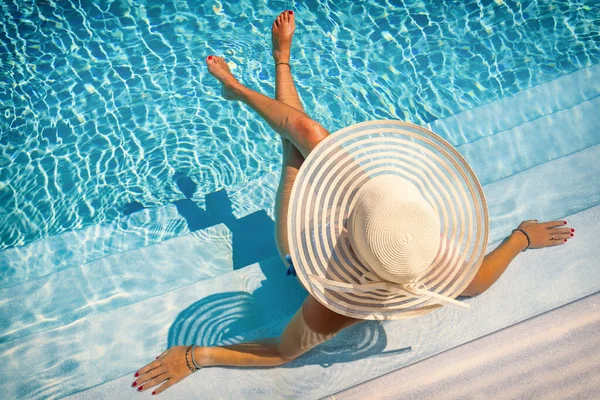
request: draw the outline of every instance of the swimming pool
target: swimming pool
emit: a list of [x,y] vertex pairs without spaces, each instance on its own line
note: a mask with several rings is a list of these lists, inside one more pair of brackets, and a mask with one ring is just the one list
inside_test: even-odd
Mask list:
[[[172,179],[177,172],[185,173],[197,182],[196,200],[202,203],[204,194],[253,180],[279,168],[280,148],[277,136],[246,108],[219,100],[219,89],[206,70],[202,59],[210,53],[225,55],[236,74],[247,85],[270,95],[275,88],[270,50],[270,23],[279,10],[292,7],[290,2],[269,2],[139,1],[114,1],[101,5],[90,2],[5,2],[1,6],[0,52],[2,58],[0,140],[0,250],[89,225],[112,221],[122,214],[125,205],[134,201],[150,207],[167,204],[183,197]],[[304,2],[293,6],[300,15],[293,53],[294,72],[306,110],[332,132],[350,124],[373,119],[403,119],[422,124],[485,104],[596,63],[600,57],[597,32],[599,6],[593,1],[558,1],[515,2],[498,0],[465,3],[368,1]]]
[[[218,86],[204,68],[203,57],[211,53],[226,56],[234,74],[249,86],[272,95],[274,74],[270,53],[270,24],[279,11],[292,8],[298,19],[291,64],[306,110],[332,132],[350,124],[378,118],[403,119],[428,125],[455,145],[470,161],[484,185],[490,205],[492,243],[505,235],[518,217],[557,218],[595,209],[600,201],[598,175],[598,80],[600,5],[590,1],[531,2],[485,1],[466,3],[370,1],[366,2],[210,2],[190,1],[114,1],[101,6],[82,2],[3,2],[0,6],[0,83],[0,251],[0,375],[6,377],[0,388],[11,397],[60,397],[120,379],[166,345],[192,341],[213,345],[280,329],[306,293],[281,275],[281,262],[267,249],[247,249],[257,226],[265,236],[272,231],[271,211],[280,159],[279,138],[246,108],[220,99]],[[454,326],[453,339],[467,341],[563,303],[564,297],[539,296],[528,299],[530,307],[479,300],[493,310],[494,322],[471,316],[473,329],[453,314],[440,314],[411,328],[413,343],[394,325],[370,325],[344,334],[343,342],[359,336],[367,344],[352,356],[335,349],[339,342],[314,353],[322,370],[315,369],[313,357],[273,373],[243,371],[231,387],[223,388],[223,370],[206,371],[207,393],[234,393],[251,388],[257,396],[277,390],[277,397],[294,397],[300,389],[317,397],[326,394],[298,381],[300,375],[322,377],[336,390],[399,367],[385,357],[403,357],[408,343],[421,358],[446,347],[446,341],[427,348],[422,333]],[[509,298],[535,280],[577,299],[595,288],[586,263],[594,250],[581,244],[577,264],[559,253],[547,253],[569,267],[579,281],[558,270],[547,283],[524,267],[511,271],[512,285],[498,286],[498,297]],[[239,221],[234,227],[207,222],[196,232],[177,207],[186,198],[175,177],[188,176],[194,192],[190,206],[196,214],[220,205],[221,214],[233,213]],[[370,371],[360,378],[326,363],[331,354],[340,365],[353,361],[352,371]],[[574,217],[594,237],[597,212]],[[123,216],[126,206],[136,201],[149,209]],[[111,398],[127,398],[130,392],[119,392]],[[536,256],[524,262],[540,263]]]

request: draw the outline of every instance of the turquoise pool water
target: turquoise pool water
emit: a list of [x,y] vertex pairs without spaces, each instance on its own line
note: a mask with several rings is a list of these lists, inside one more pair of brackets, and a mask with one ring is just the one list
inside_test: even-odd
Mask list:
[[[598,271],[600,224],[600,5],[590,2],[424,2],[327,2],[189,1],[168,2],[90,1],[0,1],[0,369],[2,398],[132,399],[131,382],[133,372],[173,344],[215,345],[278,336],[307,294],[294,279],[286,276],[273,242],[273,207],[279,167],[279,139],[245,107],[219,99],[219,88],[202,63],[210,52],[227,56],[234,73],[246,84],[272,95],[273,88],[269,25],[280,10],[294,8],[298,23],[292,64],[307,111],[333,131],[349,124],[377,118],[404,118],[425,125],[449,139],[473,166],[488,200],[490,220],[489,251],[523,219],[566,219],[578,232],[567,245],[522,253],[488,292],[472,300],[468,313],[445,308],[415,320],[358,324],[292,363],[276,369],[207,368],[165,392],[160,398],[319,398],[442,352],[600,290]],[[122,217],[133,201],[150,208]]]
[[471,2],[407,1],[309,1],[305,2],[273,1],[165,1],[59,2],[6,0],[0,6],[0,251],[67,231],[116,219],[130,201],[149,206],[166,204],[183,197],[172,177],[183,172],[199,184],[195,199],[202,202],[204,194],[252,180],[279,168],[279,141],[275,134],[246,108],[220,100],[218,87],[203,65],[207,54],[221,54],[229,60],[234,74],[250,87],[272,95],[274,88],[273,66],[270,56],[270,24],[279,11],[290,8],[296,10],[297,26],[292,63],[299,90],[308,113],[333,132],[350,124],[378,118],[403,119],[422,124],[487,103],[599,62],[600,56],[599,34],[600,6],[596,1],[476,1]]

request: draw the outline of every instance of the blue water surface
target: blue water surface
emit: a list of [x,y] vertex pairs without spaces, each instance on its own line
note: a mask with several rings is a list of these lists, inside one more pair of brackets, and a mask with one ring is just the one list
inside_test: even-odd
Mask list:
[[182,172],[199,184],[195,197],[250,181],[280,168],[280,145],[276,134],[246,107],[222,101],[216,81],[207,73],[203,59],[211,53],[226,57],[234,74],[245,84],[272,97],[274,90],[274,71],[270,51],[270,24],[279,11],[292,8],[296,13],[297,29],[292,52],[292,67],[306,111],[332,132],[348,125],[372,119],[402,119],[422,124],[482,105],[599,62],[600,56],[598,31],[600,6],[596,1],[474,1],[470,2],[410,1],[216,1],[186,0],[164,1],[27,1],[5,0],[0,5],[0,251],[69,230],[115,220],[132,201],[147,206],[163,205],[184,197],[172,177]]

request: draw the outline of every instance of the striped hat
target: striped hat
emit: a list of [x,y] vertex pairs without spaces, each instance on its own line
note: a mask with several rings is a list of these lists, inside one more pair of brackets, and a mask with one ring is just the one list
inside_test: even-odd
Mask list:
[[425,128],[401,121],[370,121],[345,128],[324,139],[309,155],[300,169],[292,190],[288,216],[288,237],[292,260],[299,279],[312,296],[333,311],[353,318],[385,320],[401,319],[426,314],[446,304],[469,308],[468,304],[455,300],[475,276],[484,257],[488,235],[488,215],[486,202],[480,183],[464,158],[445,140]]

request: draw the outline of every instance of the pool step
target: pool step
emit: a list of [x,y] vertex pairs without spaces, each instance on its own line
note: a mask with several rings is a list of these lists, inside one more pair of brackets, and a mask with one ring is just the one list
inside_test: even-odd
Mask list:
[[[214,344],[281,320],[292,314],[300,305],[306,294],[294,278],[286,277],[279,256],[237,270],[226,273],[209,280],[199,281],[138,302],[85,317],[66,325],[0,344],[0,359],[6,362],[0,369],[0,374],[7,377],[16,372],[13,367],[27,364],[34,353],[44,357],[18,381],[0,383],[0,388],[9,398],[35,395],[42,398],[53,396],[60,397],[131,372],[131,362],[125,360],[131,354],[137,354],[132,361],[137,363],[163,351],[165,346],[196,341],[206,344]],[[62,385],[54,385],[44,379],[49,375],[73,376]],[[177,271],[178,261],[163,267]],[[40,369],[46,369],[45,373],[39,374]],[[184,276],[187,271],[180,271]]]
[[[600,283],[596,278],[595,261],[600,255],[600,248],[593,243],[600,233],[600,205],[567,217],[569,222],[578,228],[578,238],[565,246],[527,252],[518,258],[491,289],[474,299],[467,300],[471,305],[469,312],[446,308],[416,319],[383,323],[367,322],[347,329],[331,341],[289,364],[275,369],[238,369],[206,368],[162,394],[167,399],[192,398],[319,398],[427,358],[599,291]],[[129,399],[133,372],[162,350],[156,344],[168,337],[168,344],[179,343],[180,339],[202,338],[201,333],[216,335],[220,330],[204,329],[205,322],[193,323],[194,317],[202,317],[193,311],[187,314],[188,324],[180,323],[175,310],[170,311],[160,304],[180,304],[184,314],[193,307],[187,306],[193,299],[174,292],[168,300],[153,299],[131,307],[129,315],[135,315],[140,326],[135,328],[128,322],[124,323],[128,328],[117,329],[117,333],[106,332],[102,325],[110,320],[119,321],[127,312],[113,310],[93,325],[97,332],[88,332],[80,339],[82,343],[95,343],[106,355],[94,355],[92,350],[79,345],[79,358],[87,361],[65,377],[71,391],[79,390],[101,383],[110,375],[119,378],[73,395],[71,399]],[[274,336],[284,328],[285,319],[260,332],[253,332],[248,338]],[[228,310],[223,304],[214,313],[214,327],[219,325],[220,313]],[[115,361],[108,355],[123,350],[127,356]],[[103,365],[104,370],[100,377],[88,371],[99,365]],[[231,282],[225,284],[229,291],[237,291],[239,287]],[[233,314],[239,305],[233,301]],[[46,394],[58,389],[48,387]],[[49,354],[42,361],[52,360]],[[161,316],[153,321],[155,313]],[[280,291],[272,296],[275,300]]]
[[8,287],[29,280],[45,276],[60,271],[85,264],[113,254],[148,246],[190,232],[185,219],[180,216],[175,206],[169,205],[162,207],[148,208],[120,218],[112,223],[91,226],[49,237],[29,244],[25,246],[13,248],[0,252],[0,288]]
[[[202,213],[202,218],[207,218],[205,211],[190,201],[186,205],[190,215],[182,216],[175,205],[146,208],[129,215],[121,217],[111,223],[95,225],[49,237],[21,247],[13,248],[0,252],[0,289],[5,288],[99,260],[112,255],[146,247],[190,233],[188,218],[193,225],[199,219],[196,214]],[[209,198],[226,193],[233,206],[232,214],[238,220],[263,210],[265,215],[274,219],[272,206],[279,177],[279,173],[271,173],[251,182],[242,184],[238,187],[230,187],[206,196]],[[210,224],[204,220],[203,225]],[[187,201],[181,199],[179,203]]]
[[[600,94],[600,64],[579,70],[546,83],[519,92],[513,95],[479,107],[461,112],[452,116],[436,120],[428,124],[433,131],[442,134],[453,146],[459,146],[476,141],[495,134],[512,130],[524,124],[574,107],[582,103],[596,99]],[[585,114],[585,118],[594,117],[593,113]],[[567,130],[564,134],[572,134]]]
[[596,65],[557,79],[553,81],[518,93],[507,98],[430,123],[429,128],[446,138],[455,146],[473,167],[482,185],[494,182],[525,170],[600,143],[600,135],[597,130],[600,125],[600,115],[597,111],[600,107],[600,65]]
[[595,145],[600,144],[600,135],[597,130],[600,125],[600,96],[589,101],[585,101],[566,110],[562,110],[538,119],[524,123],[518,126],[472,142],[458,146],[458,149],[472,166],[482,185],[498,181],[519,172]]
[[[288,397],[294,393],[294,377],[300,373],[304,376],[322,376],[327,385],[307,389],[311,397],[319,397],[382,374],[600,290],[593,266],[600,250],[594,243],[600,232],[600,166],[590,161],[600,159],[600,144],[554,161],[543,164],[485,187],[490,205],[492,238],[499,239],[519,221],[534,217],[542,220],[562,218],[576,210],[585,210],[566,218],[577,230],[577,237],[565,246],[524,253],[489,292],[472,301],[472,312],[461,314],[460,310],[444,309],[423,320],[385,324],[385,333],[371,333],[383,343],[374,340],[373,349],[397,352],[403,356],[379,359],[376,366],[368,365],[368,360],[344,356],[361,375],[341,373],[338,363],[324,369],[321,365],[328,358],[326,352],[296,361],[302,368],[283,368],[271,371],[245,371],[206,369],[201,385],[191,379],[170,392],[175,398],[181,394],[177,390],[191,390],[197,397],[195,382],[208,393],[218,394],[217,389],[248,393],[274,389],[275,396]],[[11,396],[21,393],[38,396],[65,395],[130,374],[167,346],[195,341],[205,344],[217,343],[230,337],[247,333],[289,317],[301,302],[305,293],[293,279],[283,276],[281,260],[274,258],[206,280],[189,284],[138,302],[83,317],[68,324],[0,344],[0,374],[6,378],[0,389]],[[148,272],[134,273],[148,285],[152,279],[167,282],[161,276],[179,268],[179,259],[155,269],[152,277],[145,278]],[[43,377],[49,374],[60,374],[66,383],[54,386]],[[453,331],[438,335],[430,331],[440,325]],[[130,395],[124,387],[114,398],[125,398]],[[229,388],[223,382],[232,380],[242,383],[238,386]],[[125,266],[115,258],[113,273]],[[406,346],[413,346],[412,356],[402,353]],[[27,376],[22,376],[19,366],[28,366]],[[431,340],[424,342],[417,337],[426,333]],[[40,372],[53,365],[57,372]],[[257,382],[262,382],[259,389],[249,390]],[[53,292],[51,284],[39,289]],[[119,287],[120,277],[114,280],[115,288]],[[494,319],[485,319],[482,315],[495,315]],[[198,264],[202,265],[203,255],[198,255]],[[339,349],[340,341],[329,344]],[[181,275],[190,273],[188,266]]]
[[[126,306],[195,282],[206,280],[272,257],[278,257],[274,237],[274,223],[265,211],[252,213],[241,218],[230,217],[226,224],[218,224],[152,245],[110,255],[79,266],[61,270],[51,274],[0,289],[0,337],[0,343],[9,341],[41,331],[65,325],[84,317],[115,308]],[[280,269],[283,274],[283,265],[280,260]]]
[[[272,174],[251,183],[206,195],[205,205],[211,212],[201,209],[192,200],[184,200],[183,217],[174,205],[139,211],[112,224],[89,228],[46,239],[21,248],[12,249],[0,254],[14,273],[6,273],[5,287],[0,287],[0,343],[70,323],[86,316],[138,302],[194,282],[208,279],[271,257],[278,256],[275,243],[272,209],[278,179]],[[227,203],[253,205],[231,210]],[[221,220],[227,223],[197,229]],[[197,230],[191,233],[188,225]]]
[[497,332],[339,393],[329,396],[323,400],[407,399],[600,399],[600,385],[598,371],[600,367],[600,293],[592,295]]
[[231,246],[231,233],[223,224],[201,230],[150,246],[111,255],[86,264],[64,270],[0,290],[0,343],[41,331],[67,325],[81,318],[108,310],[129,305],[201,280],[206,280],[233,270]]

